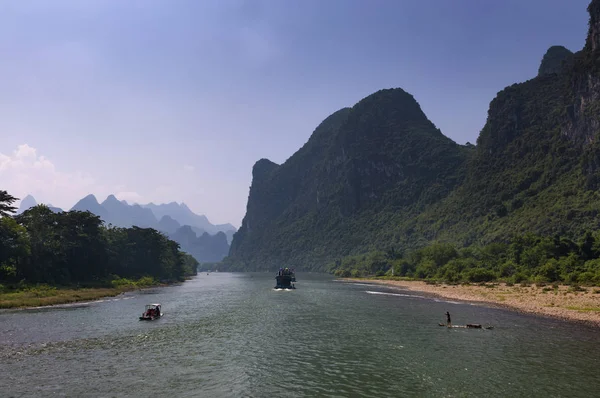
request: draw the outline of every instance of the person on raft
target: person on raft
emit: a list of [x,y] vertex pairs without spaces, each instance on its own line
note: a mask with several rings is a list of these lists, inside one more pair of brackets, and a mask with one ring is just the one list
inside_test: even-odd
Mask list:
[[450,327],[451,325],[451,318],[449,312],[446,312],[445,314],[447,318],[447,326]]

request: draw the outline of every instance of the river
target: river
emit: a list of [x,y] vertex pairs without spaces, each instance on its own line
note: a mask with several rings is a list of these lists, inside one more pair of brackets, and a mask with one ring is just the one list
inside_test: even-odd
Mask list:
[[[416,293],[369,284],[340,282],[323,275],[299,274],[295,291],[275,291],[273,274],[204,273],[180,285],[135,292],[91,303],[40,309],[0,311],[0,396],[5,397],[98,397],[403,397],[407,396],[430,397],[587,397],[600,395],[599,359],[600,355],[600,338],[597,330],[585,326],[493,308],[432,298]],[[493,330],[439,328],[446,311],[451,312],[454,324],[478,323],[495,325]],[[137,321],[146,303],[161,302],[165,316],[152,322]]]

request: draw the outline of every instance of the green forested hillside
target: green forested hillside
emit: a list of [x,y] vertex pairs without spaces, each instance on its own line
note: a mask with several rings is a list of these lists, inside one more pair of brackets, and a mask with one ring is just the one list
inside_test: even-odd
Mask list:
[[320,125],[306,145],[281,166],[264,159],[254,166],[247,212],[240,230],[234,237],[229,260],[235,269],[256,268],[273,268],[292,259],[314,269],[322,269],[333,253],[341,254],[359,252],[376,243],[371,238],[385,230],[392,215],[400,215],[404,221],[413,218],[428,205],[448,195],[461,180],[465,163],[472,149],[458,145],[443,135],[426,117],[413,97],[399,88],[380,91],[362,100],[352,108],[338,111]]
[[599,230],[600,144],[600,0],[593,0],[590,5],[590,23],[588,39],[583,50],[573,55],[565,48],[552,47],[544,57],[537,78],[502,89],[490,104],[487,121],[475,145],[459,146],[443,135],[426,117],[412,96],[400,89],[382,90],[362,100],[354,106],[334,113],[315,130],[308,143],[281,166],[264,159],[255,164],[246,217],[232,244],[230,254],[224,264],[231,269],[272,269],[284,265],[313,270],[336,270],[350,256],[381,253],[396,253],[383,262],[391,269],[390,260],[430,245],[448,243],[458,250],[465,247],[482,248],[490,243],[509,244],[521,236],[535,233],[536,239],[581,240],[587,232]]

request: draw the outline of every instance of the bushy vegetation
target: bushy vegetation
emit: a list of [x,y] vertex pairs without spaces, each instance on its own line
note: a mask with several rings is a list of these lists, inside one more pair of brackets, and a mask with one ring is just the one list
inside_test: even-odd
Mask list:
[[529,234],[517,236],[505,243],[491,243],[487,245],[460,248],[448,243],[434,243],[423,248],[409,251],[402,255],[392,250],[387,252],[374,252],[363,255],[345,257],[329,265],[329,270],[338,276],[347,277],[382,276],[391,276],[442,281],[451,283],[503,281],[511,283],[533,282],[542,283],[560,283],[590,285],[600,285],[600,232],[589,232],[576,242],[562,236],[546,237]]
[[144,287],[160,282],[182,281],[187,276],[196,274],[197,261],[179,250],[179,244],[167,238],[156,230],[149,228],[118,228],[105,226],[99,217],[89,212],[74,211],[55,213],[46,206],[38,205],[14,217],[8,215],[15,210],[10,205],[17,199],[0,190],[0,209],[3,213],[0,219],[0,286],[22,288],[33,285],[46,284],[53,286],[106,287]]

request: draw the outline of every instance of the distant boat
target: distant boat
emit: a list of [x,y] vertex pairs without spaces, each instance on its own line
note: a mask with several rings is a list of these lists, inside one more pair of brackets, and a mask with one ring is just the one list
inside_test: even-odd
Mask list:
[[295,285],[291,283],[296,281],[296,280],[294,271],[287,268],[280,268],[276,276],[276,284],[275,289],[295,289]]
[[163,316],[164,315],[161,311],[161,304],[157,303],[155,304],[149,304],[145,306],[145,310],[139,318],[139,320],[152,320],[157,319]]

